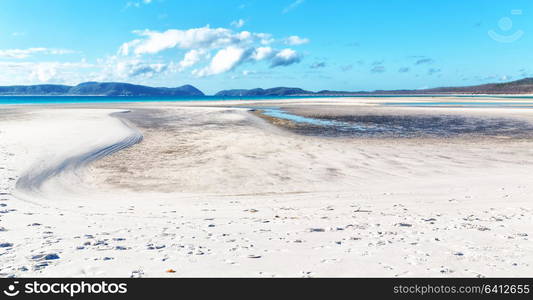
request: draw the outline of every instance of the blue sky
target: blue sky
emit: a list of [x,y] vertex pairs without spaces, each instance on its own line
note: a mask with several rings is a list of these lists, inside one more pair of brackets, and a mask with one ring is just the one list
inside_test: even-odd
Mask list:
[[51,83],[75,84],[85,81],[120,81],[159,86],[195,85],[206,93],[212,93],[222,89],[285,86],[296,86],[311,90],[364,90],[430,87],[452,85],[464,85],[512,80],[533,75],[533,62],[530,58],[533,47],[533,1],[451,0],[447,1],[391,0],[324,1],[318,0],[244,0],[202,1],[154,0],[48,0],[1,0],[0,5],[0,85]]

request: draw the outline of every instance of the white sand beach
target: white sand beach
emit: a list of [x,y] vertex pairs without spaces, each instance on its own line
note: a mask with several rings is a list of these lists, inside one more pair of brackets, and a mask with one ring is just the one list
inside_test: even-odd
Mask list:
[[[460,137],[381,138],[335,137],[300,134],[260,116],[246,107],[280,106],[293,113],[340,115],[356,113],[398,115],[442,115],[513,120],[529,124],[533,123],[533,109],[526,108],[384,107],[379,99],[320,98],[316,99],[295,99],[255,103],[243,101],[36,105],[0,106],[0,275],[4,277],[51,276],[93,277],[98,276],[127,277],[286,277],[362,276],[366,277],[415,276],[440,277],[531,276],[533,269],[533,245],[531,241],[533,218],[533,139],[499,135]],[[387,98],[386,102],[406,100]]]

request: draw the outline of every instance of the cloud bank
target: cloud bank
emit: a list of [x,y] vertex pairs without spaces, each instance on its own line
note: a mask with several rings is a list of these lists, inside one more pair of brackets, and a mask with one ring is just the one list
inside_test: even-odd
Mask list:
[[[117,45],[116,52],[96,59],[91,64],[87,63],[82,52],[56,48],[35,47],[23,49],[0,49],[0,66],[4,67],[5,73],[0,75],[0,81],[11,81],[15,79],[19,82],[58,82],[73,83],[83,81],[105,81],[122,80],[135,81],[160,78],[173,74],[181,73],[198,77],[213,76],[233,71],[242,65],[262,64],[267,68],[284,67],[299,63],[304,56],[293,47],[308,43],[309,39],[293,35],[283,38],[274,38],[272,34],[225,28],[213,28],[204,25],[204,27],[185,29],[171,29],[160,31],[146,29],[133,31],[135,38]],[[62,55],[72,53],[78,55],[80,61],[68,62],[68,57],[57,58],[58,61],[39,61],[45,57],[52,55]],[[238,20],[232,25],[236,28],[244,25],[244,20]],[[150,1],[143,1],[145,5]]]
[[[191,72],[192,75],[200,77],[216,75],[231,71],[243,64],[263,61],[268,63],[271,68],[292,65],[301,61],[302,55],[294,49],[289,48],[277,49],[270,45],[277,41],[269,33],[256,33],[248,31],[240,31],[236,32],[227,28],[213,28],[207,26],[183,30],[177,29],[170,29],[162,32],[150,30],[134,31],[138,38],[122,44],[119,48],[117,56],[121,59],[141,60],[169,51],[185,52],[176,66],[159,69],[164,70],[182,71],[188,68],[195,67]],[[295,36],[291,36],[281,41],[288,45],[299,45],[309,43],[308,39]],[[134,75],[138,72],[129,72]]]
[[28,58],[37,54],[60,55],[74,53],[74,51],[66,49],[55,49],[39,47],[34,48],[20,49],[10,49],[0,50],[0,58],[4,58],[23,59]]

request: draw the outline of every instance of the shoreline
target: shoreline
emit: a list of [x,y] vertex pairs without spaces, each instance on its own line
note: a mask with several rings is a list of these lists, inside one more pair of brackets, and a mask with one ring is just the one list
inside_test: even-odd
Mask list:
[[[387,95],[337,96],[289,96],[241,97],[230,97],[218,99],[210,99],[218,96],[190,97],[183,97],[179,99],[169,97],[165,101],[165,97],[141,97],[117,96],[37,96],[45,98],[63,97],[68,98],[92,98],[96,99],[115,98],[120,100],[115,101],[71,102],[59,102],[41,103],[37,102],[25,103],[0,103],[0,108],[5,108],[26,106],[30,107],[39,106],[68,106],[101,105],[154,105],[191,105],[195,106],[199,104],[210,105],[229,105],[263,103],[285,103],[305,101],[325,101],[331,104],[338,104],[346,101],[350,101],[349,105],[360,104],[364,105],[400,102],[420,102],[427,103],[436,102],[440,99],[450,102],[456,103],[495,102],[516,103],[529,102],[533,104],[533,100],[527,101],[533,94],[529,95],[488,95]],[[25,97],[30,98],[36,96],[4,96],[7,97]],[[123,101],[123,99],[130,99],[133,101]],[[157,98],[152,100],[148,98]]]

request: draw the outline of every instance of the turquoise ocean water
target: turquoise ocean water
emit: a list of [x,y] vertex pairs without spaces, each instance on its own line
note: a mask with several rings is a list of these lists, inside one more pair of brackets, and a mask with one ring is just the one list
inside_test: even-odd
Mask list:
[[[344,98],[347,96],[292,96],[254,97],[225,97],[213,96],[191,97],[147,97],[93,96],[0,96],[0,105],[27,104],[72,104],[95,103],[117,103],[140,102],[177,102],[200,101],[251,100],[275,100],[295,98],[313,99],[318,98]],[[445,102],[439,101],[429,102],[410,102],[408,98],[426,98],[431,101],[433,97],[443,97],[442,95],[425,95],[421,96],[397,95],[362,95],[358,96],[350,96],[350,98],[404,98],[406,102],[394,102],[386,103],[383,105],[398,106],[511,106],[516,107],[525,106],[530,107],[531,103],[525,102],[521,103],[517,102],[512,103],[500,102],[475,102],[467,101],[459,103],[457,102]],[[533,100],[533,96],[498,96],[498,98],[515,100],[522,99],[525,101]],[[465,95],[453,96],[447,95],[444,97],[464,98],[475,98],[480,100],[490,97],[486,96],[463,96]]]
[[200,101],[238,100],[257,99],[264,99],[264,100],[281,98],[283,97],[256,97],[252,98],[240,97],[220,97],[214,96],[192,97],[131,97],[109,96],[0,96],[0,105],[5,104],[13,105],[14,104],[73,104],[96,103],[118,103],[141,102],[177,102]]

